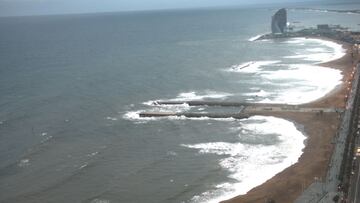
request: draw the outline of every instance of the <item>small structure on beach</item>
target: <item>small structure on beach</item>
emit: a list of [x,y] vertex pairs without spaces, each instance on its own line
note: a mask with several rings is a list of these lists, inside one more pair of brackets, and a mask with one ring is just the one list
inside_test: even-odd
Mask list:
[[287,12],[285,8],[283,8],[279,10],[272,16],[271,29],[273,34],[283,34],[285,32],[287,24]]

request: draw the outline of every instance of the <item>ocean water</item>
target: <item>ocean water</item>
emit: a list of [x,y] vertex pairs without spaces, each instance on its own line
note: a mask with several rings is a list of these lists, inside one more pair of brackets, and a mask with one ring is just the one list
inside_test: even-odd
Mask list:
[[[256,116],[244,120],[176,117],[156,119],[139,117],[138,113],[144,111],[238,112],[237,108],[190,107],[186,105],[168,106],[157,106],[152,102],[159,100],[210,100],[300,104],[315,100],[329,92],[341,82],[342,76],[340,71],[320,66],[317,64],[341,57],[345,53],[341,45],[323,40],[298,38],[294,39],[254,41],[257,35],[269,32],[270,18],[275,8],[235,8],[231,9],[209,9],[47,16],[17,17],[0,18],[0,167],[0,202],[215,202],[241,194],[260,184],[297,161],[303,150],[306,137],[301,131],[302,126],[280,118]],[[359,15],[289,10],[289,21],[300,21],[305,26],[313,26],[320,23],[344,24],[354,30],[358,29]],[[347,6],[341,5],[327,5],[332,8]],[[360,7],[357,3],[348,8]]]

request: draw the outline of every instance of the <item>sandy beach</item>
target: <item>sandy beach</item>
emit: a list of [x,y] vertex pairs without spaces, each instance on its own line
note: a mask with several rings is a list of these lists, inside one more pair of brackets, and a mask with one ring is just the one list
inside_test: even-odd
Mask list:
[[[270,200],[283,203],[293,202],[310,184],[317,180],[321,180],[325,177],[334,146],[333,139],[337,132],[340,122],[340,115],[337,113],[324,113],[320,115],[316,113],[272,112],[259,113],[266,116],[273,116],[286,119],[295,123],[302,132],[307,136],[306,145],[298,162],[277,174],[272,178],[261,185],[250,190],[247,194],[239,196],[223,202],[230,203],[249,202],[266,202]],[[352,58],[350,53],[351,45],[335,41],[335,42],[343,44],[343,48],[347,50],[345,55],[339,59],[321,64],[321,66],[337,69],[342,71],[343,77],[342,83],[329,93],[323,97],[313,102],[298,106],[310,107],[337,108],[345,108],[346,98],[348,91],[349,83],[352,79],[352,73],[353,69]],[[324,40],[330,40],[325,38],[320,38]]]

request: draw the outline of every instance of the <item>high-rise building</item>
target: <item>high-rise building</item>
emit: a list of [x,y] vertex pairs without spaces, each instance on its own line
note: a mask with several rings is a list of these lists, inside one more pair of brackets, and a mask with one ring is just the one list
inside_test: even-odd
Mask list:
[[273,34],[277,34],[284,33],[287,25],[287,12],[285,8],[283,8],[279,10],[272,16],[272,21],[271,26],[272,32]]

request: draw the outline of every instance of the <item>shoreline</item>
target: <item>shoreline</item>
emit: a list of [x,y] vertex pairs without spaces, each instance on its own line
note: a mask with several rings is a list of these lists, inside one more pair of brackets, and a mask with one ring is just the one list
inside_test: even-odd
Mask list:
[[351,71],[352,65],[352,60],[350,54],[351,47],[352,45],[348,43],[333,39],[325,37],[307,37],[310,38],[324,40],[334,42],[343,46],[342,47],[346,51],[344,55],[340,58],[326,62],[317,64],[318,65],[324,67],[333,69],[340,70],[343,76],[341,84],[337,86],[327,94],[320,98],[311,102],[299,105],[299,106],[312,107],[329,107],[329,106],[341,108],[345,108],[346,101],[343,99],[345,95],[346,90],[345,83],[350,80]]
[[[245,194],[221,202],[229,203],[246,202],[265,202],[269,200],[274,200],[277,202],[294,202],[298,196],[316,180],[321,180],[326,176],[331,157],[334,150],[334,145],[332,141],[338,132],[338,128],[341,122],[340,114],[334,113],[325,113],[321,115],[315,113],[271,112],[260,112],[265,116],[273,116],[285,119],[295,123],[296,126],[301,126],[301,130],[307,138],[305,141],[306,144],[302,154],[296,163],[290,166],[274,176],[262,184],[252,189]],[[347,86],[347,82],[352,80],[351,76],[353,64],[350,54],[351,50],[351,44],[332,39],[325,37],[306,37],[339,43],[345,50],[345,55],[340,58],[330,61],[318,64],[318,65],[329,68],[340,70],[343,76],[341,84],[337,85],[334,89],[322,97],[314,101],[299,105],[305,107],[326,107],[345,108],[346,102],[346,96],[348,93]]]

